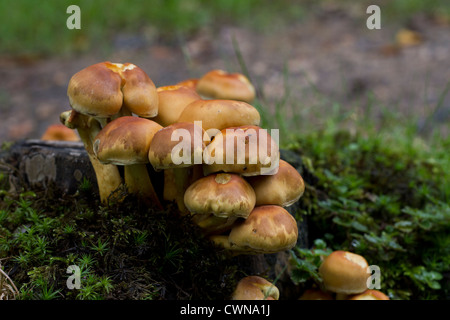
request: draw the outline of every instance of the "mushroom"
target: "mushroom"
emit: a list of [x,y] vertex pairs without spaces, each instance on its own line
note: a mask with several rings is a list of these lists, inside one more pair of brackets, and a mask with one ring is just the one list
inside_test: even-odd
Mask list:
[[304,180],[298,171],[294,167],[284,160],[280,159],[278,169],[276,173],[272,175],[263,175],[247,177],[247,180],[255,191],[256,197],[256,206],[267,205],[271,204],[286,207],[290,206],[300,199],[304,192],[305,188]]
[[165,127],[176,122],[184,108],[190,103],[201,98],[193,89],[185,86],[175,85],[172,86],[168,86],[158,87],[157,89],[159,105],[158,108],[158,114],[155,118],[151,119]]
[[231,296],[231,300],[278,300],[280,295],[279,290],[273,283],[269,281],[262,277],[253,275],[254,276],[247,276],[243,278],[237,283],[236,287]]
[[71,107],[78,112],[84,114],[94,117],[105,127],[108,118],[115,117],[122,115],[131,115],[131,112],[139,116],[150,118],[156,116],[158,112],[158,98],[155,85],[143,70],[131,63],[120,63],[102,62],[90,66],[83,69],[72,76],[69,82],[67,93]]
[[94,153],[93,146],[93,139],[101,129],[100,123],[93,118],[79,113],[74,110],[70,110],[61,113],[60,120],[65,126],[71,129],[76,129],[83,143],[88,155],[96,176],[99,192],[101,202],[105,204],[108,200],[110,196],[122,183],[122,178],[116,166],[111,164],[107,165],[102,164]]
[[75,133],[75,131],[69,128],[62,124],[52,124],[47,127],[46,131],[42,134],[41,139],[41,140],[50,141],[80,141],[80,137]]
[[347,300],[390,300],[390,298],[386,295],[380,291],[372,289],[368,289],[362,293],[349,296]]
[[[185,107],[177,121],[178,122],[188,122],[201,121],[202,127],[210,136],[213,136],[215,132],[226,128],[247,125],[259,125],[260,121],[260,115],[257,109],[248,103],[232,100],[205,100],[201,99],[192,102]],[[214,129],[214,132],[209,131]]]
[[157,116],[158,112],[158,96],[156,86],[148,75],[139,67],[131,63],[115,63],[105,62],[106,66],[118,74],[119,74],[122,79],[122,85],[121,90],[123,94],[123,104],[121,112],[124,115],[131,115],[132,112],[139,117],[150,118]]
[[205,149],[204,154],[204,171],[205,175],[215,172],[221,171],[238,173],[244,176],[249,176],[271,174],[276,172],[280,158],[280,154],[277,142],[270,136],[266,130],[254,125],[244,125],[244,126],[225,128],[219,132]]
[[130,193],[138,195],[145,201],[149,201],[161,209],[161,205],[153,187],[146,165],[149,162],[148,155],[150,144],[156,132],[163,127],[151,120],[133,116],[123,116],[108,123],[96,136],[94,141],[94,153],[102,163],[107,164],[124,165],[124,171],[125,183]]
[[205,99],[226,99],[242,101],[249,103],[252,103],[255,98],[255,89],[246,76],[239,73],[229,73],[223,70],[216,69],[208,72],[199,79],[196,88],[197,92]]
[[[172,192],[166,189],[171,188],[179,209],[182,213],[186,213],[186,208],[184,204],[184,193],[186,189],[192,181],[191,179],[194,167],[202,164],[202,155],[205,147],[205,143],[209,138],[201,127],[193,123],[184,122],[180,122],[169,125],[163,128],[156,133],[150,145],[148,153],[148,160],[156,171],[165,170],[171,170],[168,179],[165,179],[165,194]],[[169,178],[173,173],[173,180]]]
[[366,260],[363,256],[347,251],[337,250],[326,256],[319,268],[319,273],[322,279],[325,290],[337,293],[337,300],[347,295],[363,293],[367,289],[367,280],[371,274],[368,271],[368,264]]
[[255,194],[252,188],[248,182],[238,174],[218,173],[201,178],[189,186],[184,195],[184,201],[185,205],[193,217],[193,221],[197,223],[207,234],[214,233],[220,233],[228,230],[235,221],[239,218],[246,219],[254,208],[255,204]]
[[236,254],[267,254],[274,253],[290,249],[296,245],[298,237],[298,230],[297,223],[293,216],[282,207],[273,205],[255,207],[247,218],[236,221],[228,235],[221,235],[210,238],[214,243],[227,249]]
[[198,81],[198,79],[196,78],[189,78],[191,79],[187,79],[179,82],[175,85],[182,86],[184,86],[193,89],[195,92]]

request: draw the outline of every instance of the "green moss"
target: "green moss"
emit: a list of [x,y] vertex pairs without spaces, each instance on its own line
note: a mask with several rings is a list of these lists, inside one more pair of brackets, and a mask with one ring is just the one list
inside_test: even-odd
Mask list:
[[[123,203],[108,207],[101,206],[97,201],[87,200],[81,196],[48,198],[44,201],[45,194],[36,192],[36,194],[4,195],[0,213],[0,259],[6,259],[2,266],[7,270],[13,270],[9,273],[21,293],[19,299],[207,299],[226,299],[234,287],[237,267],[231,264],[201,233],[188,217],[181,217],[175,210],[157,211],[144,207],[129,195]],[[67,289],[66,282],[69,276],[66,271],[71,264],[81,268],[81,289]]]

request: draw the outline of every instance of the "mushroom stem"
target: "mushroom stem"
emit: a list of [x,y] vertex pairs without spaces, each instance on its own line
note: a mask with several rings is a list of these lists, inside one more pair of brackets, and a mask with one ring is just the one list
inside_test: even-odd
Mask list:
[[130,193],[136,194],[147,203],[151,203],[152,205],[156,205],[159,209],[163,208],[157,196],[152,183],[145,164],[133,164],[131,165],[125,165],[124,170],[125,182]]
[[95,155],[93,151],[93,145],[92,141],[95,136],[101,129],[99,122],[88,116],[79,113],[73,110],[72,110],[61,113],[60,120],[63,124],[72,129],[76,129],[82,141],[87,152],[95,173],[99,190],[101,203],[107,203],[109,196],[119,187],[122,182],[122,179],[116,166],[111,164],[106,165],[102,164]]
[[190,171],[191,171],[189,167],[181,168],[176,168],[176,167],[172,169],[173,171],[174,181],[176,193],[175,198],[178,208],[182,214],[186,214],[189,212],[186,207],[184,201],[184,194],[186,190],[189,185]]

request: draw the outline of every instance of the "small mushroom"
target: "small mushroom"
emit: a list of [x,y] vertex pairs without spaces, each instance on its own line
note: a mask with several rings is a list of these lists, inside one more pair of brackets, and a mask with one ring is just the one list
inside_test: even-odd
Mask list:
[[366,260],[363,256],[347,251],[337,250],[326,256],[319,268],[319,273],[322,278],[324,287],[328,291],[333,292],[337,294],[337,299],[341,299],[347,295],[363,293],[367,288],[367,280],[371,274],[367,271],[369,266]]
[[219,246],[221,245],[235,254],[267,254],[274,253],[290,249],[296,245],[298,237],[298,229],[297,222],[291,214],[283,208],[275,205],[267,205],[265,206],[255,207],[247,219],[243,219],[236,221],[228,235],[219,235],[210,239]]
[[256,197],[256,206],[267,205],[278,205],[283,207],[287,207],[293,204],[300,199],[304,192],[305,188],[304,180],[298,171],[294,167],[284,160],[280,159],[278,169],[276,173],[272,175],[266,175],[252,176],[246,178],[255,191]]
[[229,73],[223,70],[216,69],[208,72],[199,79],[196,88],[197,92],[205,99],[226,99],[242,101],[249,103],[252,103],[255,98],[255,89],[246,76],[240,73]]
[[181,113],[187,105],[194,101],[201,99],[199,95],[192,89],[188,87],[184,86],[177,85],[169,86],[158,87],[157,89],[159,105],[158,108],[158,114],[155,118],[151,119],[165,127],[176,122],[178,119]]
[[[193,123],[183,122],[172,124],[163,128],[156,133],[151,142],[148,153],[148,160],[156,171],[165,170],[169,170],[168,179],[165,179],[165,194],[169,193],[168,188],[173,189],[174,197],[179,209],[183,213],[187,212],[184,202],[184,193],[186,189],[192,181],[191,177],[196,166],[202,166],[202,155],[205,147],[205,143],[209,138],[201,127]],[[173,179],[169,178],[173,173]]]
[[80,141],[80,137],[77,135],[75,131],[69,128],[62,124],[52,124],[47,127],[46,131],[42,134],[41,139],[41,140],[50,141]]
[[244,176],[250,176],[272,174],[276,172],[280,158],[280,154],[277,142],[274,140],[266,130],[254,125],[245,125],[243,126],[226,128],[217,133],[209,145],[205,148],[204,157],[204,171],[205,175],[215,172],[231,172],[238,173]]
[[231,296],[231,300],[278,300],[280,295],[279,290],[273,283],[269,281],[262,277],[253,275],[254,276],[247,276],[241,279],[238,283],[236,287]]
[[156,132],[163,127],[151,120],[133,116],[124,116],[111,121],[99,132],[95,138],[94,147],[94,152],[100,161],[105,164],[112,164],[124,166],[124,170],[125,182],[130,193],[140,196],[144,201],[148,201],[160,208],[162,207],[156,194],[145,164],[149,163],[148,156],[148,151],[152,140]]
[[255,204],[255,194],[250,184],[239,175],[235,174],[219,173],[201,178],[189,186],[184,195],[184,202],[187,208],[193,217],[193,219],[207,234],[227,231],[238,218],[246,219],[254,208]]

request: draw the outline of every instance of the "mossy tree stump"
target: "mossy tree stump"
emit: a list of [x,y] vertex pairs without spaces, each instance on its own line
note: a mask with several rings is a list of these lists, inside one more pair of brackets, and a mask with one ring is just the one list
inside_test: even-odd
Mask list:
[[[95,173],[90,163],[89,158],[81,142],[50,141],[36,140],[25,140],[14,143],[0,152],[0,172],[6,173],[8,178],[6,187],[3,179],[2,189],[8,188],[11,192],[20,192],[24,189],[31,190],[35,189],[44,190],[51,185],[55,190],[50,194],[59,194],[72,195],[76,193],[81,183],[86,179],[92,183],[93,191],[97,188]],[[276,285],[280,290],[281,298],[288,296],[292,298],[292,294],[295,289],[289,277],[290,273],[289,252],[285,251],[274,254],[243,255],[232,258],[237,263],[244,274],[264,276],[271,280],[277,279]],[[281,150],[281,158],[287,161],[297,169],[304,178],[305,183],[309,183],[307,174],[304,170],[301,157],[293,151]],[[299,231],[298,246],[303,247],[308,247],[308,232],[306,216],[298,224]],[[162,193],[163,180],[161,174],[153,175],[155,182],[154,186],[158,193]],[[292,206],[286,208],[294,217],[298,217],[300,205],[302,198]]]

